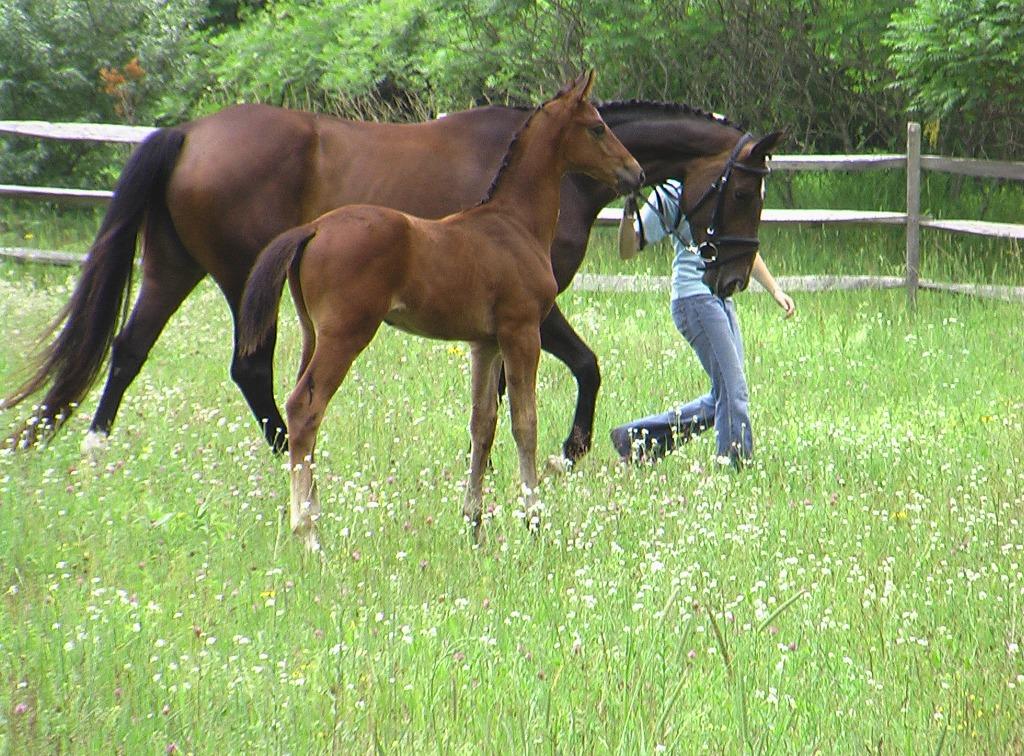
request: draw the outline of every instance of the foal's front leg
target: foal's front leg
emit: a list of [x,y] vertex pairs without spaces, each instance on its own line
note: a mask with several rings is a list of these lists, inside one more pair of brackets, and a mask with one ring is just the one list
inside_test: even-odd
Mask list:
[[474,526],[474,538],[478,544],[483,542],[484,536],[482,517],[482,482],[495,434],[497,415],[496,390],[500,365],[499,352],[496,344],[474,344],[471,349],[472,357],[472,410],[470,426],[472,444],[470,469],[463,512]]
[[517,447],[521,480],[526,500],[526,523],[531,530],[538,529],[540,514],[537,494],[538,480],[536,461],[537,436],[536,381],[540,350],[540,338],[538,326],[534,324],[532,328],[525,327],[499,335],[499,341],[507,377],[513,434]]

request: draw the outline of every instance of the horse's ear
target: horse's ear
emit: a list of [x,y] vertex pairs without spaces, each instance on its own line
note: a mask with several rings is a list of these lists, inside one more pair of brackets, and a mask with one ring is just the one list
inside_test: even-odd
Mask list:
[[570,97],[580,101],[588,98],[596,77],[595,71],[593,68],[577,76],[572,82],[567,84],[561,89],[556,97]]
[[591,68],[577,79],[577,85],[582,81],[583,85],[579,98],[581,100],[588,98],[596,79],[596,72],[594,68]]
[[773,152],[774,148],[788,135],[783,131],[777,131],[763,137],[754,145],[749,154],[748,159],[750,160],[763,159]]

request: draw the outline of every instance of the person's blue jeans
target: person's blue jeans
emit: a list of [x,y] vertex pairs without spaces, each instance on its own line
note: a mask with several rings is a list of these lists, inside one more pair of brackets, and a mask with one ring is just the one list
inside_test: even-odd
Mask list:
[[659,457],[710,427],[715,427],[717,436],[717,454],[738,465],[752,457],[753,449],[747,384],[743,368],[744,354],[742,338],[732,299],[723,300],[709,293],[676,299],[672,303],[672,314],[676,327],[691,345],[712,383],[708,393],[672,410],[633,421],[611,430],[612,441],[621,456],[636,459],[651,459]]

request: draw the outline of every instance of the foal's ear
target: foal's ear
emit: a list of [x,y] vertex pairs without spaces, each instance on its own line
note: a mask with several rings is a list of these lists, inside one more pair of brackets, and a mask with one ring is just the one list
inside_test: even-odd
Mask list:
[[579,96],[580,101],[581,100],[588,98],[596,79],[596,72],[594,68],[591,68],[577,79],[577,85],[582,79],[583,83],[583,89]]
[[749,154],[748,159],[750,160],[763,159],[773,152],[774,148],[788,135],[783,131],[776,131],[762,138],[754,145]]
[[564,94],[579,101],[582,101],[588,98],[596,77],[595,69],[591,69],[581,74],[572,82],[564,87],[560,94]]

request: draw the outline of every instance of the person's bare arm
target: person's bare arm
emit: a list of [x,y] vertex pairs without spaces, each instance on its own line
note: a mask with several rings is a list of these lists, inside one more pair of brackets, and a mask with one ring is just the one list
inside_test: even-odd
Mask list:
[[772,295],[776,302],[784,311],[784,317],[787,318],[793,315],[795,311],[795,302],[779,285],[765,264],[760,253],[756,253],[751,272],[751,276]]

